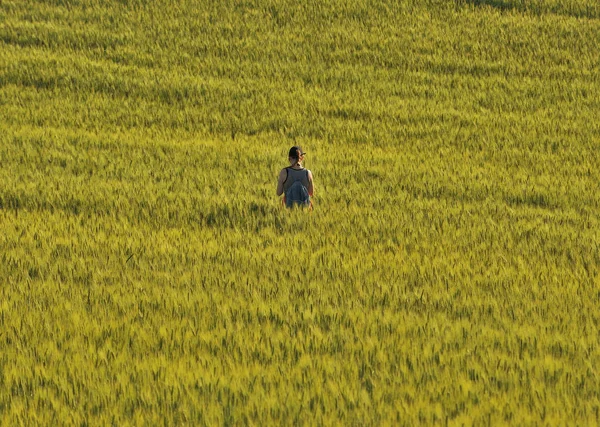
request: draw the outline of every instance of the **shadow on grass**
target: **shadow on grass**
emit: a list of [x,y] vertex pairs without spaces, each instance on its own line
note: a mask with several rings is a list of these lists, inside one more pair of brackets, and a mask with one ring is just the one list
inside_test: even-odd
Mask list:
[[505,12],[514,11],[524,13],[528,13],[539,16],[545,14],[553,14],[571,17],[593,19],[600,19],[600,2],[595,5],[582,3],[578,4],[568,4],[564,5],[558,4],[547,5],[539,2],[533,2],[526,0],[459,0],[456,2],[477,7],[490,7],[497,10]]
[[470,4],[476,6],[488,6],[497,9],[505,11],[506,10],[524,10],[524,8],[518,5],[511,1],[505,0],[465,0],[465,4]]

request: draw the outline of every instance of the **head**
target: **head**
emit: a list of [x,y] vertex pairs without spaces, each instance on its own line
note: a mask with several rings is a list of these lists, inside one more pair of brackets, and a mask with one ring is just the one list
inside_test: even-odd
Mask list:
[[300,146],[294,146],[290,148],[289,153],[289,160],[292,165],[299,164],[301,164],[304,159],[305,154],[302,150]]

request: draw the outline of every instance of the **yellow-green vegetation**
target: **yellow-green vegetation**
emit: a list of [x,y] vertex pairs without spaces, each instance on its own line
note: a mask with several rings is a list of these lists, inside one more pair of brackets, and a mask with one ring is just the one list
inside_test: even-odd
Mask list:
[[[597,424],[600,420],[600,249],[600,7],[597,0],[155,0],[2,0],[0,10],[0,418],[3,425],[341,424],[345,425],[484,424]],[[292,144],[307,150],[306,166],[313,170],[317,195],[313,212],[284,211],[275,195],[276,177]]]

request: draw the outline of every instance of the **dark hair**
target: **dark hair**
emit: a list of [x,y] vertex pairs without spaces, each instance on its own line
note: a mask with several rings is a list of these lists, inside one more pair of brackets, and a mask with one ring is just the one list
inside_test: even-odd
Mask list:
[[289,153],[289,157],[295,159],[296,161],[299,160],[300,156],[305,154],[302,150],[300,146],[294,146],[290,148]]

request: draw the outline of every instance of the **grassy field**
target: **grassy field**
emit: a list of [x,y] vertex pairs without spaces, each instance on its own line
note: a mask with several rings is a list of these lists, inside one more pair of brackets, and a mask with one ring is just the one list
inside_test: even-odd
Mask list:
[[[235,425],[596,424],[600,423],[600,169],[600,7],[596,0],[306,0],[153,0],[2,0],[0,10],[0,423],[8,425],[56,424],[99,425]],[[309,213],[284,211],[275,195],[276,180],[291,145],[302,144],[316,182],[315,210]]]

